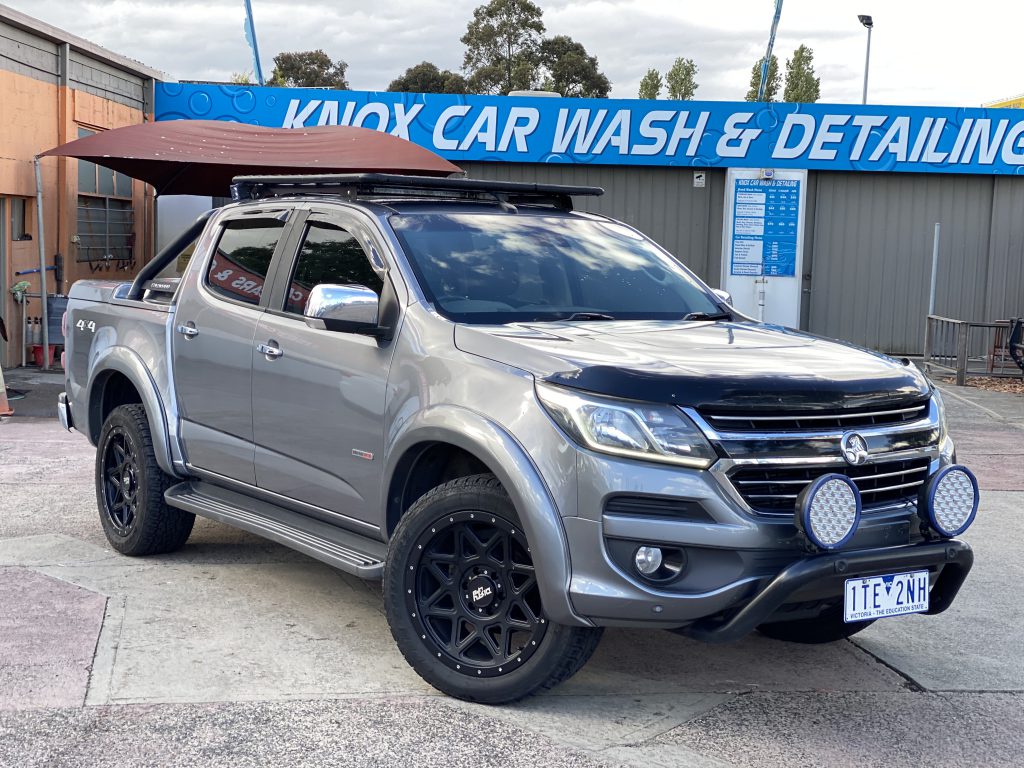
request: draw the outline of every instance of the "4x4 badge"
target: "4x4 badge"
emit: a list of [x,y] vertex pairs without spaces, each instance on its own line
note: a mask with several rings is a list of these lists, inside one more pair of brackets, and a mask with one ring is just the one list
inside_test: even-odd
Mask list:
[[868,455],[868,451],[865,439],[859,434],[855,432],[848,432],[842,436],[840,447],[843,457],[847,463],[854,466],[863,464],[867,461]]

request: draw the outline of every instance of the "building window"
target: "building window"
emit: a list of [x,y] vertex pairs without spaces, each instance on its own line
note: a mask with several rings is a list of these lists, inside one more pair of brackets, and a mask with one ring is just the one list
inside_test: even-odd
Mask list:
[[[79,160],[78,168],[77,262],[89,262],[97,268],[103,264],[115,263],[118,269],[130,269],[135,266],[134,249],[134,213],[132,203],[132,181],[130,177],[87,161]],[[96,132],[83,128],[78,128],[79,139],[91,135]]]
[[11,214],[10,225],[11,239],[15,241],[31,239],[28,229],[28,200],[25,198],[11,198]]

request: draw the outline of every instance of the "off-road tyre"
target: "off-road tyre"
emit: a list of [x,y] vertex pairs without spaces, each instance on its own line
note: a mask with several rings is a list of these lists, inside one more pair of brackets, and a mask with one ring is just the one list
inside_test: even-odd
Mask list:
[[[385,609],[393,637],[410,666],[433,687],[456,698],[487,704],[505,704],[551,688],[575,674],[589,659],[600,641],[602,629],[551,624],[540,604],[532,558],[513,503],[495,476],[482,474],[445,482],[418,499],[401,519],[391,540],[384,576]],[[456,648],[463,631],[466,635],[461,652]],[[442,594],[429,605],[429,596]]]
[[763,624],[757,627],[757,631],[766,636],[778,640],[802,644],[823,644],[846,639],[862,631],[872,624],[874,620],[847,623],[843,621],[842,605],[827,610],[817,618]]
[[164,500],[164,492],[177,481],[162,471],[157,462],[145,408],[138,404],[117,406],[109,415],[103,426],[97,445],[96,464],[96,492],[100,520],[108,542],[118,552],[133,557],[173,552],[183,546],[191,533],[195,519],[194,515],[168,506]]

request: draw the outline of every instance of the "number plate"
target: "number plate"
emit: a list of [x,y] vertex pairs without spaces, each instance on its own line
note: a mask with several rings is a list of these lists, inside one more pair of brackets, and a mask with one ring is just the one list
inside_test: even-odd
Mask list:
[[929,604],[929,572],[925,570],[913,572],[851,579],[845,581],[844,622],[852,622],[927,611]]

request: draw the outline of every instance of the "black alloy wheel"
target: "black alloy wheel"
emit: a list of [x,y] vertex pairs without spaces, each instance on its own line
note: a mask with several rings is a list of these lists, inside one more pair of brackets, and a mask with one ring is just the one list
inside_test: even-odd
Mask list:
[[140,471],[137,451],[131,436],[123,427],[116,426],[109,432],[102,456],[103,511],[114,530],[121,536],[128,536],[134,527],[137,517],[139,498]]
[[408,567],[405,582],[408,611],[421,629],[421,640],[444,664],[462,674],[483,677],[500,675],[528,660],[543,640],[548,626],[542,610],[539,590],[527,541],[521,529],[505,518],[479,510],[470,510],[443,516],[424,529],[417,541],[413,561]]
[[95,473],[97,503],[101,525],[108,542],[119,553],[134,556],[151,555],[175,551],[186,543],[194,523],[194,515],[168,506],[164,497],[165,491],[179,480],[163,472],[157,460],[146,411],[141,404],[129,404],[115,407],[105,420],[97,442]]
[[425,493],[404,513],[391,538],[384,573],[384,600],[389,627],[402,654],[415,671],[438,690],[461,699],[490,704],[508,703],[553,687],[575,674],[594,653],[603,631],[598,627],[551,622],[543,607],[540,586],[543,575],[537,572],[526,534],[512,500],[494,474],[481,474],[449,480]]

